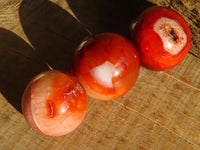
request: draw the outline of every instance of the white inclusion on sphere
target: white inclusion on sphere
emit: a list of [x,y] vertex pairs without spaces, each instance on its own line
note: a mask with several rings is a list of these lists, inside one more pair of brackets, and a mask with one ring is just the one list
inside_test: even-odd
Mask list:
[[108,61],[106,61],[106,62],[101,65],[100,65],[96,67],[91,70],[91,74],[98,83],[106,87],[111,88],[113,87],[112,80],[113,73],[114,67],[114,65]]
[[154,25],[154,30],[160,37],[163,43],[164,47],[164,49],[173,55],[175,55],[177,54],[183,49],[187,42],[187,36],[183,29],[182,29],[181,25],[178,24],[175,20],[164,17],[161,17]]

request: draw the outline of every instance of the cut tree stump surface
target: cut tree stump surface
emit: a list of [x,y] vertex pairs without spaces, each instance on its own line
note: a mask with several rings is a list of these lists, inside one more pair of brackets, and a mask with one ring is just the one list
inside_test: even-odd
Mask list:
[[[86,1],[76,0],[3,0],[0,3],[0,149],[3,150],[72,150],[135,150],[163,150],[167,149],[172,150],[195,150],[200,149],[200,0],[152,0],[146,1],[142,0],[112,1],[104,0],[98,1],[88,0]],[[117,32],[129,38],[128,33],[128,29],[130,24],[142,10],[152,5],[165,6],[176,10],[182,15],[188,23],[190,27],[192,35],[192,45],[189,53],[181,64],[174,68],[167,71],[154,71],[141,67],[140,74],[137,82],[133,88],[126,94],[120,98],[112,101],[107,102],[89,98],[89,105],[86,117],[80,126],[74,131],[67,135],[59,137],[50,137],[42,135],[31,128],[25,120],[21,111],[21,99],[25,86],[31,78],[41,72],[49,69],[48,65],[55,69],[70,71],[71,62],[74,51],[83,38],[91,33],[106,32]]]

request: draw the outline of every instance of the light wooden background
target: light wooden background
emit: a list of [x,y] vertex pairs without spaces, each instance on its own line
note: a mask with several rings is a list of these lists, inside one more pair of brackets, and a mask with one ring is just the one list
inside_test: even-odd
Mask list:
[[[139,79],[134,87],[124,96],[116,100],[108,102],[100,101],[89,98],[89,105],[88,112],[85,119],[79,127],[73,132],[65,136],[59,137],[49,137],[38,133],[31,128],[25,120],[21,112],[21,96],[24,88],[27,83],[32,77],[41,72],[48,69],[48,64],[55,69],[70,70],[71,57],[75,48],[82,39],[91,32],[98,32],[111,30],[126,35],[126,31],[118,26],[122,25],[124,29],[129,22],[123,22],[119,19],[126,19],[119,7],[125,7],[126,1],[121,5],[105,18],[98,13],[98,8],[104,7],[103,11],[111,12],[107,6],[111,6],[112,2],[105,1],[103,5],[98,7],[100,1],[96,4],[90,0],[81,1],[71,0],[1,0],[0,3],[0,150],[95,150],[157,150],[195,150],[200,149],[200,29],[200,0],[153,0],[145,1],[135,0],[134,12],[139,13],[146,7],[152,5],[166,6],[176,10],[184,17],[189,24],[192,34],[192,44],[190,52],[182,63],[176,67],[170,70],[162,72],[157,72],[141,67]],[[128,14],[134,18],[136,14]],[[121,14],[121,17],[116,15]],[[90,3],[93,5],[86,5]]]

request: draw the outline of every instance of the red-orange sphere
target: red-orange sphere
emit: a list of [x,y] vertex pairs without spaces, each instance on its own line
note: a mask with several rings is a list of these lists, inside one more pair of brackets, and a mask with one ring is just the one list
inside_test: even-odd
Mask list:
[[177,12],[171,9],[163,7],[154,6],[146,9],[139,17],[136,22],[132,24],[132,28],[131,35],[132,41],[138,52],[140,57],[141,63],[145,66],[151,69],[156,70],[161,70],[159,71],[170,69],[176,66],[184,59],[188,52],[190,48],[191,42],[191,38],[189,26],[182,16]]
[[22,102],[22,109],[24,116],[27,121],[34,129],[43,134],[50,136],[61,136],[66,134],[74,130],[81,123],[85,116],[87,110],[88,102],[86,91],[84,89],[77,79],[70,74],[59,71],[48,71],[40,74],[35,77],[30,81],[25,90],[23,95]]
[[137,79],[139,72],[140,64],[138,55],[136,50],[130,41],[124,37],[120,35],[113,33],[99,33],[101,34],[92,35],[83,40],[76,50],[72,70],[74,74],[79,80],[85,88],[88,96],[92,97],[96,99],[105,100],[110,100],[118,98],[122,96],[131,89],[131,88],[135,83]]

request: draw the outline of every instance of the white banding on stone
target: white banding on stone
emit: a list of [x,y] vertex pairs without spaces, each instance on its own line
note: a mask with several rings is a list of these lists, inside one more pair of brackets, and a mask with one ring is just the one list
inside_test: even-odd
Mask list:
[[154,25],[154,30],[160,37],[163,43],[164,47],[164,49],[170,53],[170,54],[175,55],[177,54],[183,49],[187,42],[187,36],[180,24],[178,24],[175,20],[164,17],[161,17]]
[[92,69],[91,72],[92,75],[98,83],[106,87],[112,88],[113,86],[112,81],[112,77],[113,73],[114,65],[108,61],[107,61],[101,65],[98,66]]

